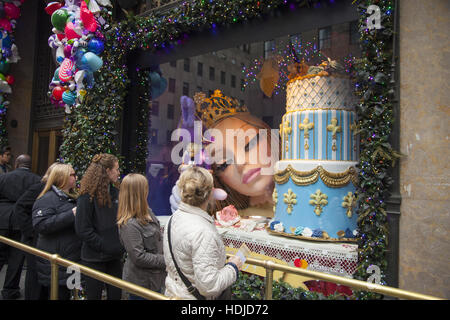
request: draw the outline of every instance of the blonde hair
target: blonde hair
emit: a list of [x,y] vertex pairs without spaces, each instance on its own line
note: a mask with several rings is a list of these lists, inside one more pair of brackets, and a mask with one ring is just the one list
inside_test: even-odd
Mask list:
[[51,172],[55,166],[56,165],[60,163],[58,162],[53,162],[55,163],[51,164],[45,173],[41,180],[41,182],[46,183],[48,179]]
[[119,196],[117,220],[118,227],[128,223],[128,220],[135,217],[141,224],[146,225],[150,221],[152,221],[149,215],[149,209],[147,201],[148,191],[148,182],[145,176],[133,173],[127,175],[122,181]]
[[71,172],[73,169],[71,165],[67,164],[61,164],[57,163],[59,164],[54,164],[53,168],[52,168],[47,180],[44,188],[37,198],[37,199],[41,198],[44,194],[50,190],[52,186],[53,185],[59,189],[61,189],[61,190],[65,188],[69,180]]
[[207,201],[209,197],[214,185],[213,181],[213,177],[209,171],[203,168],[199,167],[190,167],[181,174],[177,185],[180,191],[182,201],[190,205],[198,207]]

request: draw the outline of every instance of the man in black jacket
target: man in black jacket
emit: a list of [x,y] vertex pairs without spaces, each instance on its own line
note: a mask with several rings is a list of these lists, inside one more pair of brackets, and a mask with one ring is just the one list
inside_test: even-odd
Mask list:
[[[45,186],[46,178],[44,176],[42,181],[32,185],[16,202],[15,209],[13,214],[15,219],[17,222],[22,234],[21,242],[30,246],[36,247],[37,239],[38,235],[35,231],[32,224],[32,208],[38,196],[43,190]],[[42,300],[43,294],[44,293],[42,287],[38,281],[36,262],[36,256],[26,253],[26,259],[27,269],[25,279],[25,300]]]
[[[31,246],[36,247],[38,234],[33,227],[32,222],[32,209],[35,202],[40,193],[44,190],[45,185],[52,170],[59,162],[54,162],[47,170],[41,181],[35,184],[31,185],[29,189],[18,199],[15,205],[14,218],[17,222],[22,234],[21,242]],[[36,261],[37,257],[27,253],[26,258],[27,269],[25,279],[25,300],[44,300],[48,298],[43,294],[47,294],[38,280]]]
[[[19,198],[30,186],[39,182],[41,177],[31,172],[31,157],[25,154],[17,157],[15,164],[16,169],[10,172],[0,175],[0,235],[4,236],[16,241],[21,241],[21,236],[20,227],[13,214],[15,208],[15,204]],[[2,292],[3,299],[18,299],[20,296],[20,291],[19,284],[25,255],[22,251],[4,244],[0,242],[0,271],[6,263],[8,266]]]

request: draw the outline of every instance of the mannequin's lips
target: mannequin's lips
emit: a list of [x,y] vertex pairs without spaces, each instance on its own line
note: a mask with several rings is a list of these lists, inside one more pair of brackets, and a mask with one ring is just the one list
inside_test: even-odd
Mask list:
[[260,175],[261,168],[250,169],[247,173],[244,174],[242,181],[243,184],[247,184],[254,180],[256,177]]

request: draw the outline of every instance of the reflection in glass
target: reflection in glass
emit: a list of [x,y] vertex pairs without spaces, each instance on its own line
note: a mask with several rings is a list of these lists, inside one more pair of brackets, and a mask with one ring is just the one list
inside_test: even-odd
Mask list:
[[[152,118],[150,132],[151,140],[147,170],[147,176],[151,182],[150,191],[152,199],[162,199],[155,208],[149,204],[157,215],[170,214],[170,206],[168,200],[172,188],[178,177],[177,167],[173,165],[170,155],[173,147],[179,141],[171,141],[171,133],[179,126],[181,114],[180,99],[183,94],[193,98],[194,94],[201,91],[210,97],[218,88],[225,95],[236,99],[247,106],[250,116],[240,118],[229,126],[248,124],[257,128],[269,128],[278,129],[286,109],[285,86],[287,79],[288,60],[284,58],[290,54],[293,49],[298,53],[300,58],[315,66],[328,58],[342,61],[345,57],[359,56],[359,48],[354,23],[344,23],[330,26],[325,28],[299,31],[295,30],[289,35],[260,42],[248,43],[196,56],[184,57],[177,62],[183,65],[182,71],[176,68],[177,60],[160,65],[162,76],[169,81],[167,90],[155,101],[162,110]],[[279,64],[279,82],[270,98],[262,92],[257,76],[261,70],[262,66],[267,59],[272,59],[276,62],[285,61]],[[220,183],[232,186],[223,188],[232,193],[249,193],[231,180],[233,174],[223,175]],[[270,187],[270,179],[261,182],[262,189]],[[223,172],[227,169],[222,162],[219,166]],[[268,190],[268,195],[267,199],[272,199],[272,191]],[[248,194],[242,198],[249,204]],[[218,172],[215,176],[222,175]],[[149,169],[153,170],[151,175]]]

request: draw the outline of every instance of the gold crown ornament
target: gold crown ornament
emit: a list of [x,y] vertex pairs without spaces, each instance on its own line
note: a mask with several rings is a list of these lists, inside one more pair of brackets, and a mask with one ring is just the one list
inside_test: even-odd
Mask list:
[[237,99],[226,96],[224,96],[220,90],[215,90],[213,94],[208,98],[205,93],[199,92],[194,95],[194,99],[196,106],[196,117],[200,119],[206,128],[210,128],[217,122],[229,117],[235,115],[239,113],[247,113],[249,112],[246,106],[239,103]]

